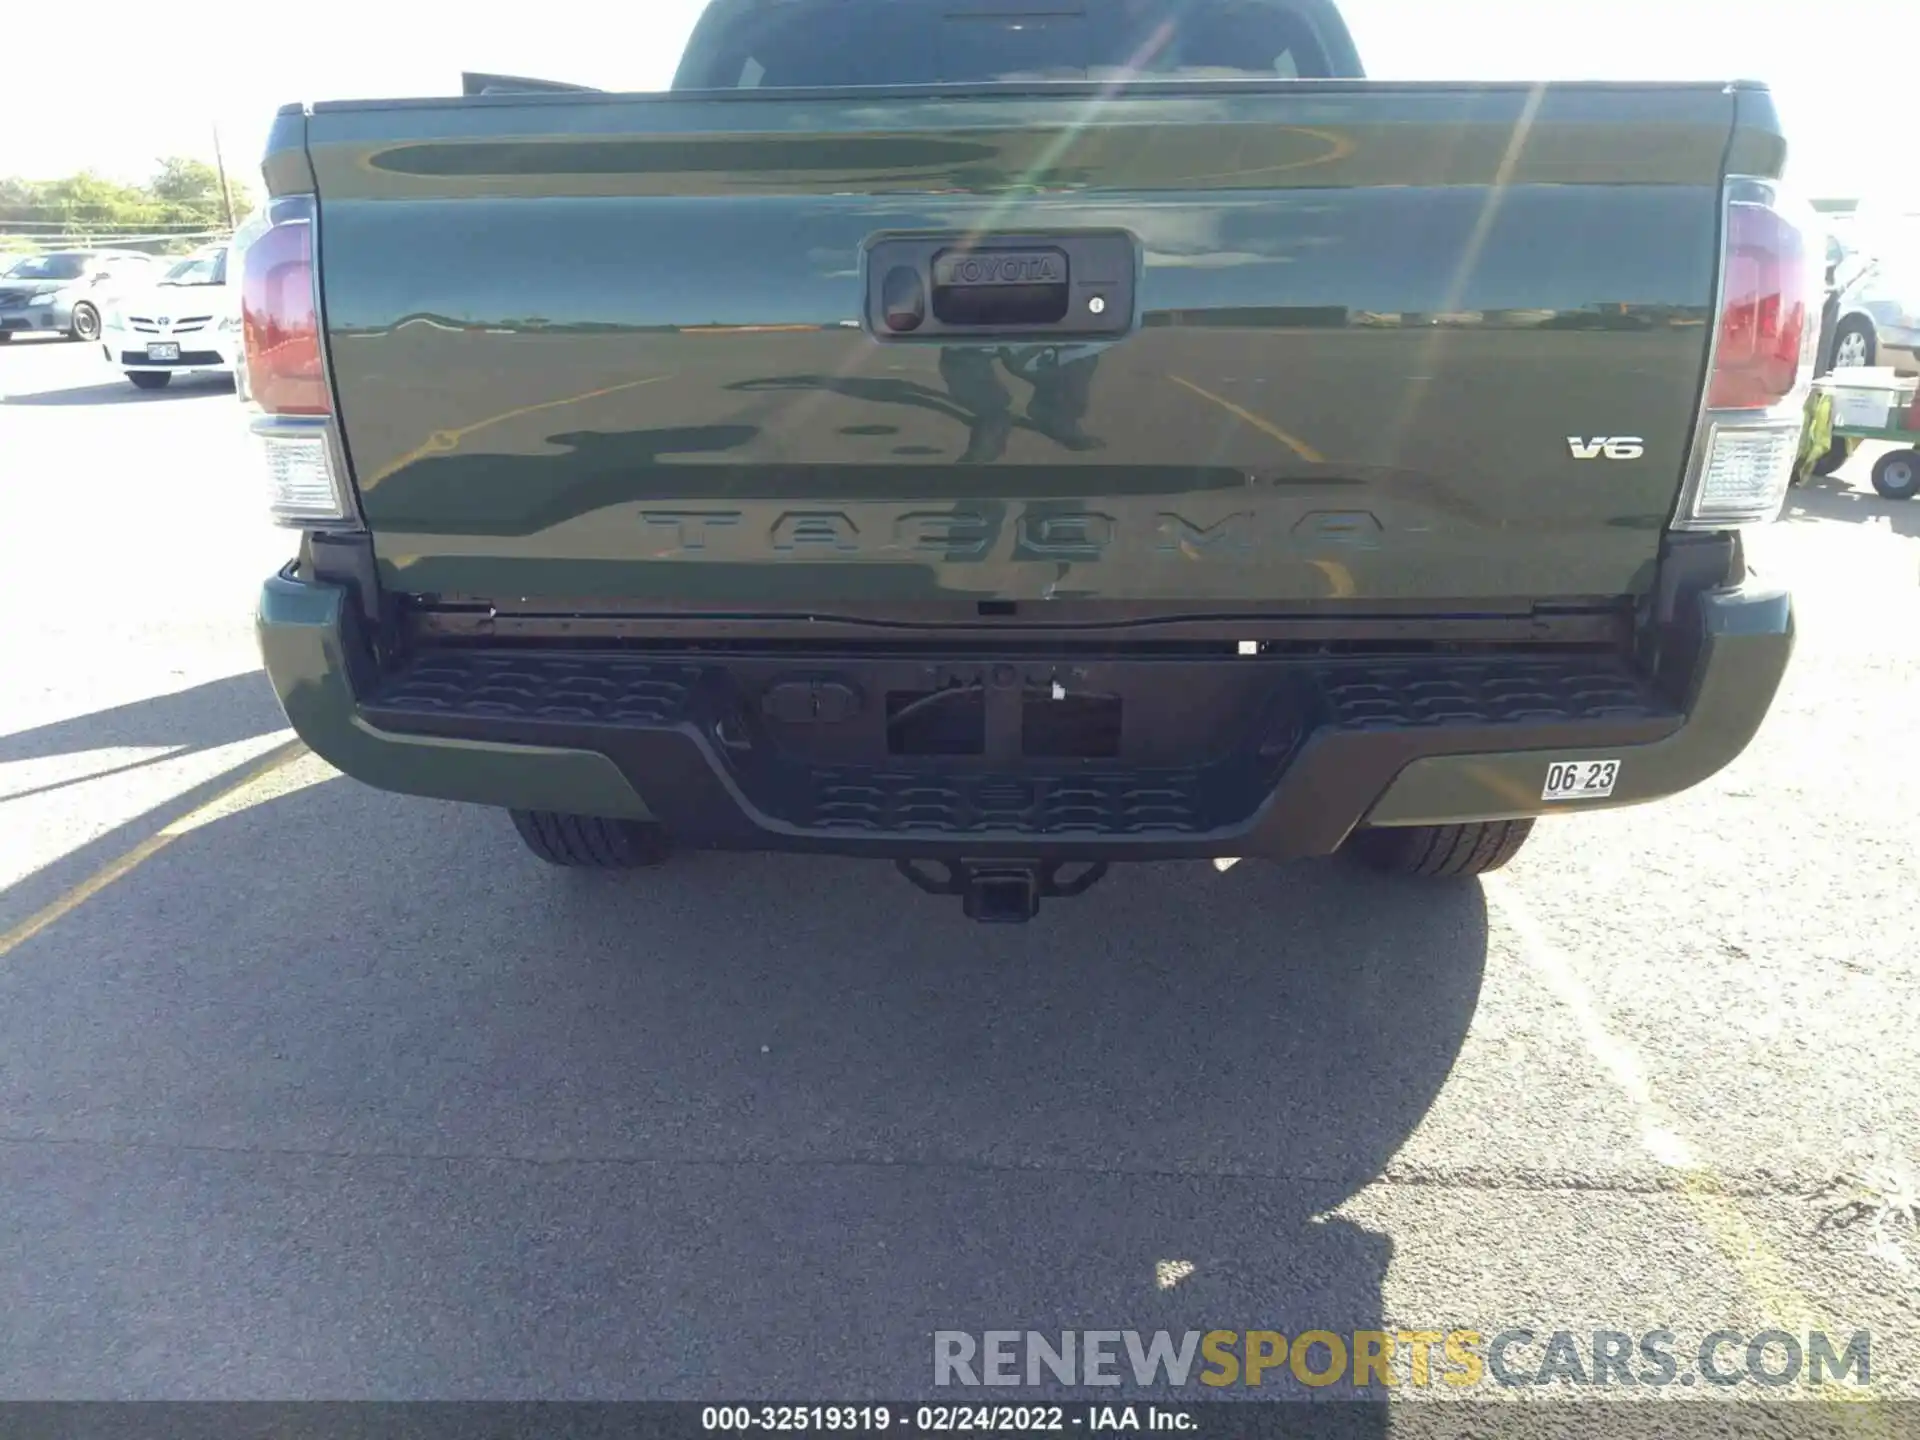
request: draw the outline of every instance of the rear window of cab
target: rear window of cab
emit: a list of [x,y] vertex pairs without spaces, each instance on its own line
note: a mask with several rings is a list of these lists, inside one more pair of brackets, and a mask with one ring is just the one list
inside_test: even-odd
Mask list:
[[1358,76],[1360,67],[1339,14],[1323,0],[714,0],[694,30],[672,87],[677,90],[788,89],[1106,81],[1132,77],[1173,80],[1232,79],[1313,79]]

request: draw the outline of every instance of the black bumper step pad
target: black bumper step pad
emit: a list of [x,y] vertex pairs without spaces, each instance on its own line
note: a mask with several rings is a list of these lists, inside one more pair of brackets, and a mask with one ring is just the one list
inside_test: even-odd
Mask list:
[[[1217,853],[1225,837],[1247,835],[1246,853],[1324,853],[1338,844],[1405,764],[1428,755],[1506,750],[1594,748],[1648,743],[1674,732],[1682,717],[1621,659],[1590,654],[1391,658],[1144,658],[1107,665],[1139,686],[1179,685],[1183,665],[1258,667],[1255,697],[1228,728],[1236,744],[1185,764],[1136,767],[1110,760],[1020,760],[1010,767],[932,757],[877,756],[874,764],[816,763],[755,739],[749,687],[726,657],[679,659],[604,652],[450,648],[426,653],[385,676],[359,706],[368,723],[393,731],[599,751],[617,764],[662,820],[691,843],[896,854],[915,853]],[[861,657],[809,657],[806,667],[861,677]]]

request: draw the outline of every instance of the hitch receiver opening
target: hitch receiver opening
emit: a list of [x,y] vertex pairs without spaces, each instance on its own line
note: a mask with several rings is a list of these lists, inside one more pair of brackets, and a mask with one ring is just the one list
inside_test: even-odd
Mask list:
[[[895,868],[917,887],[929,894],[960,897],[966,917],[982,923],[1024,924],[1036,917],[1042,898],[1070,898],[1084,893],[1107,874],[1106,862],[1085,862],[1085,869],[1063,881],[1059,875],[1074,862],[1003,860],[922,861],[898,860]],[[928,866],[939,866],[945,875],[929,874]]]

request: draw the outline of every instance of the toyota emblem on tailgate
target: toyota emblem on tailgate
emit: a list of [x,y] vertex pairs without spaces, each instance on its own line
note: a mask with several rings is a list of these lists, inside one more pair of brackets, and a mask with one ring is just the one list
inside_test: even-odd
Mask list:
[[1057,251],[949,251],[934,259],[934,284],[941,288],[1013,285],[1056,285],[1064,283],[1067,277],[1064,257]]

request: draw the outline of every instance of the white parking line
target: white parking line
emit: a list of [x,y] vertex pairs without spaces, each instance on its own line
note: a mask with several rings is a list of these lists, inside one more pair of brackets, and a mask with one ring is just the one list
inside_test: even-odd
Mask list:
[[[1678,1175],[1682,1191],[1712,1242],[1735,1269],[1772,1327],[1803,1336],[1813,1332],[1839,1333],[1796,1284],[1784,1262],[1747,1220],[1727,1187],[1684,1134],[1680,1121],[1659,1101],[1645,1067],[1631,1045],[1611,1030],[1572,961],[1552,941],[1507,876],[1493,875],[1483,882],[1490,905],[1514,936],[1521,957],[1571,1015],[1590,1054],[1631,1103],[1642,1145],[1655,1161]],[[1841,1403],[1837,1415],[1850,1434],[1892,1436],[1891,1422],[1877,1409],[1858,1409],[1859,1403],[1875,1399],[1870,1386],[1843,1387],[1826,1380],[1817,1392],[1822,1399]]]

